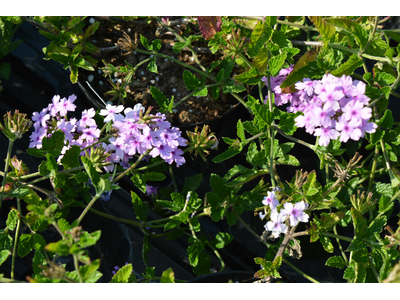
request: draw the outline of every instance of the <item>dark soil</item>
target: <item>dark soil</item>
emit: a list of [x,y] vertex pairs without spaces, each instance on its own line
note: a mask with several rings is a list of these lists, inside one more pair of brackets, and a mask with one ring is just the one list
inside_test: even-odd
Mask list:
[[[154,106],[153,114],[157,111],[159,107],[150,93],[150,86],[155,86],[170,100],[173,95],[175,104],[191,92],[184,85],[182,74],[186,68],[168,59],[157,57],[156,62],[159,74],[153,73],[146,69],[147,64],[140,66],[135,73],[132,83],[127,87],[127,97],[123,99],[125,106],[133,107],[137,103],[142,103],[143,107]],[[182,50],[179,54],[173,53],[172,46],[176,40],[174,35],[168,32],[154,20],[139,19],[127,22],[123,20],[113,21],[104,17],[93,17],[101,24],[91,39],[96,41],[95,45],[100,48],[113,47],[124,34],[128,34],[133,41],[137,40],[138,48],[145,50],[140,41],[140,35],[145,36],[150,43],[157,38],[163,43],[159,53],[171,56],[194,67],[198,67],[190,51]],[[209,89],[207,97],[191,97],[175,108],[172,114],[166,114],[168,120],[175,125],[187,125],[206,121],[220,116],[238,102],[233,96],[220,93],[219,99],[213,99]],[[105,65],[101,62],[110,63],[115,67],[126,66],[126,61],[134,67],[149,56],[135,52],[125,56],[123,50],[118,49],[110,52],[104,52],[96,58],[99,62],[97,67],[102,69]],[[104,94],[112,89],[107,76],[97,69],[94,73],[80,69],[79,74],[79,79],[82,85],[90,90],[85,82],[90,74],[95,77],[90,84],[95,91],[106,101],[112,97]],[[206,41],[197,41],[193,43],[200,62],[206,68],[213,62],[221,58],[221,53],[212,54],[208,49]],[[186,36],[193,34],[200,35],[201,33],[196,24],[180,22],[181,18],[173,17],[169,19],[173,22],[172,28],[181,35]],[[111,75],[114,80],[123,79],[124,73]],[[241,73],[240,66],[235,66],[233,73]],[[215,77],[219,69],[215,68],[212,73]],[[118,100],[114,100],[113,104],[117,104]]]

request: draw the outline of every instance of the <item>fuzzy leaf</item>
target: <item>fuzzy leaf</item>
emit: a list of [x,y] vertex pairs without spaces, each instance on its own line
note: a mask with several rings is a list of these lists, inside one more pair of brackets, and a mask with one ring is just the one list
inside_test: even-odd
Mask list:
[[342,64],[335,70],[331,72],[331,74],[337,77],[341,77],[342,75],[346,75],[348,76],[352,75],[355,70],[363,65],[363,60],[359,58],[356,54],[353,54],[346,62]]
[[127,264],[120,268],[117,272],[113,277],[110,283],[128,283],[129,278],[133,270],[132,264]]
[[346,263],[343,258],[344,257],[338,256],[334,256],[329,258],[328,259],[325,264],[326,265],[332,267],[334,267],[342,269],[346,268]]
[[273,31],[270,27],[266,26],[263,22],[259,21],[256,25],[251,35],[251,43],[248,44],[247,50],[247,54],[251,57],[255,57],[266,42],[272,37]]
[[172,268],[169,268],[163,272],[161,276],[160,283],[175,283],[175,275]]
[[326,23],[324,19],[320,16],[309,16],[309,20],[310,19],[321,34],[326,48],[327,44],[335,34],[336,32],[335,27],[332,25],[328,23]]
[[203,38],[207,40],[212,38],[215,34],[221,30],[222,21],[220,16],[199,16],[197,19],[199,26],[200,29],[202,33]]

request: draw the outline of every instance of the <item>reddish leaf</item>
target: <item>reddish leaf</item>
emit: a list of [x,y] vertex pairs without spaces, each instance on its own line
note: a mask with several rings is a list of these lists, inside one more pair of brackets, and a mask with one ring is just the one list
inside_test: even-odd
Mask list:
[[221,29],[222,22],[221,17],[217,16],[203,16],[197,18],[200,29],[202,33],[202,35],[205,39],[209,39],[213,37],[216,33],[220,31]]

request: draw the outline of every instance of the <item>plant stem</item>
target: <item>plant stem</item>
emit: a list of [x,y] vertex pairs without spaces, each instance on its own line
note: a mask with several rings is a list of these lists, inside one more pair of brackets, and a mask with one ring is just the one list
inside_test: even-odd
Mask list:
[[18,217],[16,231],[15,233],[14,242],[12,254],[12,260],[11,275],[11,279],[14,279],[14,275],[15,263],[16,252],[19,234],[21,221],[22,213],[21,207],[20,200],[18,197],[17,199]]
[[218,271],[221,272],[224,270],[225,266],[225,264],[223,260],[218,251],[212,244],[208,243],[207,245],[212,249],[214,253],[217,257],[219,260],[221,264],[221,269]]
[[6,158],[4,171],[2,183],[1,189],[2,188],[1,192],[0,190],[0,212],[1,210],[1,206],[3,201],[5,185],[6,185],[8,168],[9,167],[10,157],[14,141],[13,140],[9,140],[9,143]]
[[287,259],[282,256],[282,261],[285,263],[295,271],[307,279],[314,283],[320,283],[320,282],[308,275],[290,263]]
[[142,154],[141,154],[135,163],[127,169],[117,177],[112,180],[111,183],[112,184],[113,184],[118,181],[124,176],[134,169],[135,169],[135,168],[143,158],[146,155]]
[[79,271],[79,265],[77,256],[74,253],[73,257],[75,270],[76,270],[79,280],[80,283],[84,283],[83,282],[81,275]]
[[91,207],[95,202],[101,195],[102,194],[96,194],[89,203],[81,214],[77,221],[78,221],[77,225],[79,225],[79,224],[83,218],[89,210]]
[[[89,211],[100,216],[116,221],[140,227],[142,223],[140,222],[135,221],[118,217],[107,214],[93,208],[90,208]],[[80,207],[85,208],[87,207],[83,204],[81,204]]]

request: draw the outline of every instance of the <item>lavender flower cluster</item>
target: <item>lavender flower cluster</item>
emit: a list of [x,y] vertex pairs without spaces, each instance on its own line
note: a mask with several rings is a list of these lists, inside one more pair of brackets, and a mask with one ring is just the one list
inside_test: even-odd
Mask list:
[[[267,196],[265,196],[262,202],[265,206],[269,206],[271,210],[270,218],[271,220],[267,222],[265,226],[264,226],[267,231],[271,231],[273,236],[277,239],[281,233],[286,233],[289,227],[284,223],[289,216],[290,226],[296,226],[300,222],[308,222],[309,215],[304,212],[308,207],[308,204],[303,201],[298,202],[293,205],[292,203],[284,203],[284,208],[281,208],[279,212],[278,211],[279,199],[278,201],[276,193],[274,191],[270,192],[267,192]],[[261,211],[259,215],[261,219],[264,219],[267,214],[265,211],[264,215]]]
[[[293,93],[283,93],[280,86],[287,76],[293,69],[293,67],[281,70],[278,76],[270,78],[271,88],[275,95],[275,104],[278,106],[290,103],[286,111],[295,113],[298,111],[304,113],[295,118],[297,127],[304,127],[307,133],[313,134],[319,137],[319,145],[324,146],[328,146],[330,140],[338,140],[342,142],[346,142],[350,139],[357,141],[361,138],[365,136],[365,132],[370,133],[374,133],[377,127],[375,123],[369,121],[372,115],[372,109],[367,106],[370,100],[365,94],[366,85],[362,82],[345,75],[339,78],[329,74],[325,74],[321,80],[313,80],[305,78],[295,84],[296,91]],[[267,84],[267,79],[265,76],[262,80]]]
[[159,156],[168,163],[171,164],[175,161],[178,167],[185,162],[182,150],[177,146],[186,146],[187,141],[182,137],[179,129],[171,126],[169,122],[165,120],[165,115],[159,113],[143,117],[144,107],[140,104],[136,104],[134,108],[125,108],[121,105],[117,106],[107,104],[106,109],[100,110],[100,115],[105,116],[104,122],[108,123],[112,121],[117,133],[104,142],[98,143],[101,132],[94,119],[96,111],[92,108],[82,111],[81,119],[72,118],[68,120],[67,111],[75,111],[76,105],[72,103],[77,99],[75,95],[60,99],[59,95],[55,95],[48,107],[39,112],[34,112],[32,118],[34,122],[34,131],[30,137],[31,142],[29,148],[42,148],[43,137],[49,137],[57,130],[62,130],[65,135],[65,143],[58,161],[59,163],[64,153],[74,145],[79,146],[82,150],[81,155],[85,155],[84,149],[91,146],[97,147],[101,146],[108,153],[112,154],[106,159],[110,164],[104,167],[106,171],[113,171],[115,164],[120,164],[125,168],[129,167],[129,160],[135,155],[147,154],[153,157]]

